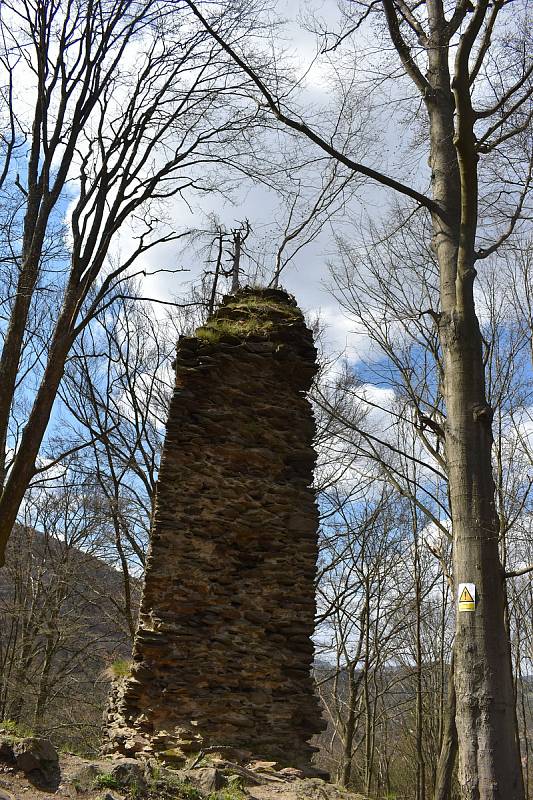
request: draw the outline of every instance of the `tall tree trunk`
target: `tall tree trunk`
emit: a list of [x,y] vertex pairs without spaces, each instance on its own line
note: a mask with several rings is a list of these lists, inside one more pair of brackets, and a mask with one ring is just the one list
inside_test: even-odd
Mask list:
[[34,474],[36,460],[49,420],[59,385],[63,377],[66,359],[73,339],[72,326],[78,297],[72,290],[67,295],[53,335],[45,371],[33,404],[32,409],[22,435],[19,448],[7,480],[0,494],[0,568],[5,564],[5,550],[23,498],[27,488]]
[[0,356],[0,492],[4,486],[7,474],[7,465],[8,433],[10,414],[14,398],[17,379],[23,348],[24,337],[27,332],[27,323],[32,299],[38,275],[38,263],[33,259],[28,262],[23,259],[18,280],[16,293]]
[[356,664],[353,662],[348,671],[348,677],[349,683],[348,692],[348,713],[345,726],[343,741],[342,763],[339,778],[340,785],[345,787],[349,786],[351,778],[352,764],[353,742],[355,733],[356,709],[359,681],[356,681],[355,674]]
[[373,759],[372,736],[373,729],[372,708],[370,696],[369,678],[370,662],[370,587],[367,580],[365,587],[365,599],[366,617],[367,623],[365,631],[365,653],[364,666],[363,693],[365,712],[365,794],[370,795],[372,783],[373,769]]
[[56,647],[56,633],[55,631],[47,636],[43,663],[38,682],[37,693],[33,717],[33,727],[36,732],[43,728],[43,723],[45,716],[46,707],[48,700],[49,694],[50,674],[54,655]]
[[418,535],[415,540],[415,583],[416,587],[415,591],[416,597],[416,735],[417,771],[416,800],[426,800],[425,788],[426,784],[424,755],[423,748],[424,715],[423,704],[422,661],[423,660],[421,630],[421,583],[418,544]]
[[[459,745],[459,779],[465,800],[522,800],[520,757],[515,733],[514,700],[509,641],[505,624],[503,574],[499,553],[499,528],[494,499],[495,488],[492,474],[491,453],[492,442],[491,411],[486,401],[480,330],[473,308],[473,301],[465,304],[457,303],[452,310],[444,310],[439,324],[445,367],[445,396],[447,413],[446,448],[452,515],[454,576],[456,588],[460,582],[473,582],[476,587],[476,611],[467,613],[457,611],[455,657],[456,720]],[[473,275],[457,274],[458,294],[471,297]]]
[[519,704],[523,735],[524,747],[524,767],[523,771],[524,789],[524,793],[529,796],[530,783],[529,770],[529,742],[530,740],[528,728],[528,721],[530,718],[529,710],[526,706],[526,695],[529,684],[529,680],[528,676],[524,676],[522,670],[522,661],[519,657],[517,660],[517,682],[519,682],[520,701]]
[[231,285],[231,293],[234,294],[240,289],[240,265],[241,253],[242,235],[240,230],[238,230],[234,232],[234,248],[232,269],[231,278],[232,276]]
[[34,644],[35,632],[28,634],[26,640],[23,645],[22,650],[15,673],[14,684],[14,691],[13,696],[8,700],[9,718],[15,722],[20,724],[23,710],[26,704],[27,690],[29,684],[28,677],[35,653],[34,648]]
[[453,85],[449,73],[449,51],[443,7],[439,0],[427,2],[432,36],[428,51],[431,92],[426,99],[430,122],[430,160],[434,200],[446,211],[445,218],[433,215],[434,245],[440,268],[441,313],[438,321],[444,368],[443,392],[446,406],[446,451],[453,536],[454,583],[471,582],[476,586],[477,603],[475,612],[456,613],[455,666],[456,718],[459,754],[459,780],[464,800],[523,800],[519,751],[514,722],[514,702],[510,647],[504,619],[503,572],[499,555],[499,527],[495,504],[495,487],[492,472],[492,413],[486,398],[482,340],[473,299],[475,237],[477,225],[477,163],[468,77],[468,41],[463,37],[457,53]]
[[454,679],[454,656],[452,651],[452,657],[449,669],[448,678],[447,707],[443,730],[440,755],[437,767],[434,795],[434,800],[450,800],[452,781],[457,752],[457,732],[455,720],[456,710],[456,701]]
[[217,237],[218,241],[218,250],[215,264],[215,268],[208,307],[208,317],[210,317],[214,314],[219,278],[222,264],[223,246],[223,233],[220,231]]

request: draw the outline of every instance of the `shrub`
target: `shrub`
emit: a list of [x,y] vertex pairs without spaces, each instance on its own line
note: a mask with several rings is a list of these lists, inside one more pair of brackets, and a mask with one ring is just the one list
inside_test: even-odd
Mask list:
[[128,677],[130,674],[132,665],[132,661],[128,659],[124,658],[120,658],[110,664],[106,671],[106,676],[112,679]]
[[105,774],[98,775],[95,779],[94,784],[96,788],[116,789],[120,788],[120,784],[116,777],[109,773],[103,773]]

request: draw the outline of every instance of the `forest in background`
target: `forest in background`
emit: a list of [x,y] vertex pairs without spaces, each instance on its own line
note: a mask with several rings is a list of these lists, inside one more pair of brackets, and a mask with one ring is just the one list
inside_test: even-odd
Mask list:
[[[313,394],[319,458],[317,473],[321,553],[317,582],[316,683],[329,727],[319,739],[318,762],[342,782],[380,797],[413,798],[418,772],[423,772],[427,796],[431,797],[446,720],[454,611],[448,526],[439,510],[446,495],[445,481],[426,462],[422,446],[429,433],[412,418],[411,397],[425,401],[402,376],[421,377],[416,365],[428,355],[415,346],[406,350],[402,371],[394,360],[382,358],[373,368],[400,375],[386,408],[376,403],[366,384],[343,358],[334,365],[325,353]],[[68,447],[75,451],[55,464],[43,483],[37,483],[28,494],[0,581],[0,673],[0,715],[30,730],[38,730],[74,752],[96,754],[100,741],[102,716],[112,676],[127,670],[135,626],[158,462],[163,442],[165,417],[173,379],[172,360],[177,334],[191,330],[190,314],[172,313],[156,322],[142,300],[117,301],[112,332],[102,326],[90,362],[93,372],[72,379]],[[496,323],[503,305],[499,294],[492,309],[493,329],[485,328],[492,341],[494,389],[508,399],[497,445],[502,507],[509,533],[505,540],[508,564],[519,565],[532,560],[528,459],[532,456],[524,423],[530,390],[527,343],[531,334],[521,306],[514,311],[514,348],[524,353],[523,369],[503,346]],[[533,586],[527,573],[510,582],[508,602],[525,773],[529,777],[533,716],[533,683],[531,611]],[[515,407],[508,398],[521,398],[526,401]],[[60,447],[68,440],[64,424]],[[320,323],[313,322],[320,343]]]
[[[196,18],[192,4],[99,1],[89,5],[61,0],[1,4],[2,136],[0,143],[0,377],[0,533],[4,542],[16,519],[0,578],[0,716],[45,733],[65,746],[94,752],[111,674],[123,668],[133,636],[178,336],[202,323],[224,293],[246,284],[306,286],[306,270],[290,271],[315,251],[325,261],[321,278],[346,327],[364,342],[363,352],[335,350],[319,311],[309,315],[320,349],[321,368],[312,395],[317,423],[317,494],[321,515],[316,646],[317,686],[330,727],[320,740],[321,760],[339,781],[375,797],[432,798],[443,744],[449,739],[450,669],[455,620],[453,558],[442,330],[442,256],[435,244],[435,210],[426,201],[430,131],[412,86],[425,46],[413,3],[342,4],[335,30],[318,13],[305,18],[318,43],[309,74],[320,65],[332,104],[321,107],[294,60],[280,52],[284,28],[262,3],[206,5],[217,37],[239,51],[251,69],[248,73]],[[478,3],[479,38],[470,55],[473,100],[480,106],[477,135],[479,170],[475,299],[487,401],[492,411],[492,464],[499,553],[505,574],[506,628],[509,634],[524,782],[531,793],[532,624],[533,308],[533,269],[528,204],[531,170],[531,77],[528,5]],[[267,233],[238,207],[233,225],[211,210],[195,225],[176,225],[184,205],[236,200],[242,186],[267,188],[277,202]],[[449,41],[472,28],[469,3],[446,8]],[[393,195],[371,188],[379,170],[398,175]],[[150,300],[154,279],[171,274],[174,289]],[[384,120],[394,114],[397,148],[391,148]],[[275,115],[261,85],[274,87]],[[196,268],[187,285],[176,283],[192,265]],[[318,127],[325,132],[320,142],[307,135]],[[367,39],[357,38],[364,23],[370,25]],[[394,31],[392,52],[382,43]]]

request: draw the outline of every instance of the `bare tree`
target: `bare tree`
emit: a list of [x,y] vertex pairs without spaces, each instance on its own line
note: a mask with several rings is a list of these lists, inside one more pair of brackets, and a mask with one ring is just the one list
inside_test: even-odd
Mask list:
[[[105,309],[118,284],[131,272],[136,261],[158,243],[173,241],[181,235],[161,223],[166,199],[193,191],[217,190],[208,168],[225,154],[229,161],[243,147],[239,137],[259,116],[238,101],[244,85],[227,56],[197,24],[184,3],[170,5],[156,0],[110,2],[103,0],[80,6],[68,1],[37,0],[26,4],[2,2],[0,22],[0,67],[8,105],[8,132],[0,150],[5,189],[18,198],[16,216],[1,247],[11,267],[0,299],[5,322],[0,360],[0,564],[4,562],[4,550],[23,497],[31,479],[72,344],[96,314]],[[219,21],[225,36],[240,38],[253,26],[254,10],[251,6],[246,14],[229,6]],[[119,231],[127,233],[127,246],[108,258]],[[13,240],[14,224],[20,225],[20,238]],[[18,174],[14,169],[14,146],[18,147],[16,160]],[[48,252],[50,247],[60,249],[54,257]]]
[[[388,644],[397,632],[392,622],[398,597],[392,590],[397,556],[396,537],[387,494],[378,495],[375,501],[362,502],[362,498],[340,497],[335,491],[332,495],[335,514],[326,516],[322,525],[321,562],[318,584],[319,630],[319,652],[334,659],[334,665],[317,684],[332,727],[326,734],[331,742],[330,755],[336,763],[337,779],[343,786],[360,785],[369,795],[374,776],[375,735],[377,695],[371,689],[375,675],[383,665],[388,651]],[[354,775],[357,754],[357,764],[361,766],[359,780]]]
[[[451,576],[452,569],[448,559],[449,522],[448,471],[443,441],[445,420],[442,399],[442,365],[440,349],[428,314],[420,314],[420,309],[438,309],[438,293],[435,285],[436,269],[430,255],[416,245],[425,241],[416,225],[404,226],[400,213],[395,215],[394,225],[372,226],[365,248],[349,248],[341,241],[342,264],[334,267],[334,293],[358,330],[364,330],[374,348],[368,364],[360,364],[353,375],[343,376],[338,389],[342,399],[336,402],[322,392],[316,400],[335,418],[347,442],[352,438],[352,452],[377,461],[382,475],[433,524],[434,533],[424,543],[439,560],[444,575]],[[507,258],[488,262],[478,286],[478,303],[482,316],[483,353],[487,377],[487,393],[495,412],[494,468],[497,490],[495,499],[499,522],[499,546],[505,574],[515,574],[518,562],[525,571],[532,560],[517,556],[520,531],[530,512],[532,496],[528,465],[529,438],[524,423],[532,400],[528,363],[529,344],[527,303],[515,301],[522,282],[511,279],[518,266]],[[443,755],[436,779],[436,798],[449,796],[457,739],[455,727],[455,694],[453,686],[448,692],[451,710],[437,738],[443,743]],[[365,395],[364,374],[389,386],[388,404]],[[379,426],[350,414],[350,407],[368,405],[381,417]],[[520,621],[521,627],[529,628],[527,613]],[[447,669],[444,653],[440,663]]]
[[[101,556],[119,570],[123,578],[124,604],[120,611],[126,620],[133,640],[137,623],[134,587],[144,567],[168,406],[172,389],[172,365],[175,343],[164,320],[155,318],[148,304],[142,302],[131,287],[127,299],[120,298],[79,337],[72,350],[60,396],[67,409],[73,447],[78,441],[80,449],[76,470],[83,480],[93,484],[103,506],[111,534],[106,550],[102,549]],[[45,477],[51,464],[45,461],[42,473]]]
[[[532,67],[527,58],[529,35],[525,30],[525,12],[518,14],[514,3],[479,1],[474,5],[460,1],[448,8],[439,0],[411,3],[398,0],[344,5],[346,27],[324,49],[339,48],[366,23],[373,26],[373,33],[393,51],[397,63],[384,71],[390,78],[403,75],[420,100],[414,119],[426,128],[421,136],[431,169],[431,196],[398,173],[398,178],[354,160],[327,134],[322,134],[289,109],[282,95],[220,36],[192,0],[186,0],[200,20],[250,78],[277,120],[356,172],[408,198],[431,216],[432,242],[439,269],[440,310],[435,320],[442,352],[446,422],[445,441],[453,531],[454,581],[475,583],[479,599],[474,614],[457,614],[455,661],[456,720],[459,737],[459,772],[462,791],[467,800],[502,797],[520,800],[524,797],[519,744],[516,729],[509,638],[506,630],[504,576],[498,550],[499,523],[495,503],[495,487],[492,471],[492,409],[487,399],[482,340],[474,296],[476,267],[512,236],[523,215],[531,182],[532,156],[529,134]],[[509,24],[515,33],[508,36]]]
[[17,525],[9,545],[9,560],[0,577],[0,659],[1,663],[0,698],[0,716],[51,735],[58,741],[69,741],[72,746],[94,745],[98,742],[102,706],[105,700],[107,684],[102,681],[102,672],[107,664],[128,651],[128,627],[122,624],[116,609],[121,607],[120,575],[97,558],[103,553],[108,524],[104,505],[94,491],[94,486],[70,469],[57,474],[53,485],[33,489],[26,497],[23,524]]

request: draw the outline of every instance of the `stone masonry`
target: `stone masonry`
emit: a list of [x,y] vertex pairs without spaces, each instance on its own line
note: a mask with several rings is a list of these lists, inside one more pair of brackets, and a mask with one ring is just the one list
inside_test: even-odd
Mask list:
[[227,298],[206,326],[197,330],[195,337],[181,338],[177,348],[175,392],[171,403],[157,491],[157,499],[139,625],[134,645],[131,675],[116,681],[107,714],[105,751],[132,756],[155,755],[179,767],[193,754],[226,746],[246,751],[255,758],[269,758],[293,766],[307,766],[313,751],[308,739],[323,728],[310,672],[313,658],[314,587],[317,553],[317,512],[312,484],[315,455],[312,445],[314,422],[307,393],[317,366],[312,336],[293,298],[284,291],[246,288]]

